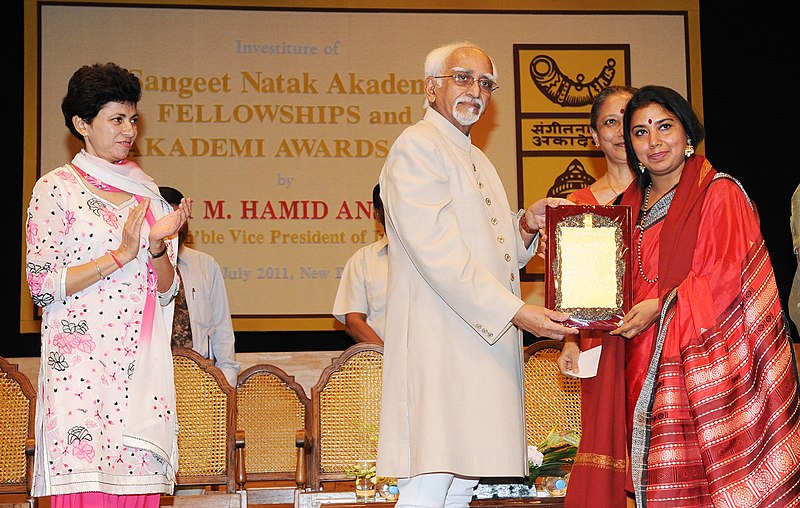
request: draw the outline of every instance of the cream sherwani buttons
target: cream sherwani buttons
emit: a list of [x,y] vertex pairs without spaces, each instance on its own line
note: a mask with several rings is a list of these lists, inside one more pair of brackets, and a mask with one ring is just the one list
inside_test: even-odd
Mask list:
[[487,335],[488,331],[488,329],[484,327],[480,324],[479,323],[475,325],[476,330],[485,335]]

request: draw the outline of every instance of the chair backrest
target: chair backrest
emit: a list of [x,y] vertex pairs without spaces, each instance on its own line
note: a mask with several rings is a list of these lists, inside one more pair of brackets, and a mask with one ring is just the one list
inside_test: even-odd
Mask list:
[[267,364],[256,364],[240,373],[237,385],[238,429],[243,430],[246,438],[245,468],[248,482],[284,480],[294,483],[296,471],[297,455],[295,437],[297,429],[307,429],[308,416],[310,412],[310,400],[301,385],[296,382],[294,377],[275,366]]
[[207,486],[225,486],[227,493],[234,493],[236,488],[236,461],[237,447],[236,424],[236,391],[226,380],[224,374],[212,362],[189,348],[172,347],[176,392],[176,404],[178,423],[178,466],[176,481],[178,485]]
[[34,506],[35,500],[30,496],[32,477],[32,463],[34,447],[35,391],[30,381],[24,373],[18,371],[17,366],[0,357],[0,494],[24,494],[28,504]]
[[557,340],[546,339],[536,341],[525,349],[524,383],[527,440],[529,445],[538,445],[556,426],[562,431],[575,431],[580,433],[581,425],[581,393],[580,380],[562,375],[556,362],[561,350],[562,342]]
[[319,490],[323,481],[351,481],[344,470],[353,467],[358,460],[376,459],[381,401],[383,346],[369,343],[357,343],[344,351],[323,370],[318,381],[311,389],[312,423],[311,430],[311,457],[309,461],[308,488]]

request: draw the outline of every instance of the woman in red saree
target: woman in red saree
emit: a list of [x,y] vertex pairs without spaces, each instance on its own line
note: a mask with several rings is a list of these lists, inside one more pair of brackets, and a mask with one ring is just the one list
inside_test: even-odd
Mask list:
[[631,206],[636,225],[633,236],[634,305],[621,326],[610,333],[632,339],[626,343],[626,377],[632,489],[639,507],[800,507],[800,416],[797,369],[769,255],[762,236],[757,211],[737,180],[714,169],[706,158],[694,154],[694,147],[704,139],[704,129],[688,102],[673,89],[646,85],[630,99],[623,119],[627,158],[639,182],[625,191],[621,203]]
[[[579,338],[566,336],[558,362],[561,372],[568,376],[576,374],[578,353],[602,345],[602,350],[597,376],[581,379],[581,412],[582,420],[581,439],[571,472],[569,487],[565,499],[565,508],[626,507],[626,447],[625,418],[624,339],[599,330],[581,330]],[[590,114],[590,129],[595,144],[604,154],[607,168],[605,174],[589,186],[574,192],[566,198],[578,204],[594,205],[611,204],[635,179],[627,163],[623,133],[623,116],[626,103],[637,89],[625,86],[611,86],[601,91],[594,100]]]

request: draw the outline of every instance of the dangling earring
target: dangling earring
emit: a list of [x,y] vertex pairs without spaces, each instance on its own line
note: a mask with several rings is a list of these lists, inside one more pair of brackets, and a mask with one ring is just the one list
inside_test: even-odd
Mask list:
[[644,174],[646,170],[646,168],[640,161],[638,164],[638,167],[641,173]]
[[691,143],[691,139],[687,137],[687,143],[685,149],[685,157],[687,158],[691,157],[694,153],[694,148]]

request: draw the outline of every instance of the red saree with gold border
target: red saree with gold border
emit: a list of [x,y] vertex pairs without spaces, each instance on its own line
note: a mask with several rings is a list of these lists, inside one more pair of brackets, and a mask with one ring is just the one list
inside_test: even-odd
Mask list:
[[[661,298],[661,312],[656,324],[626,345],[629,421],[631,425],[631,459],[632,479],[638,507],[800,507],[800,416],[797,369],[769,255],[762,236],[757,212],[740,185],[728,175],[718,174],[703,157],[695,155],[687,161],[677,188],[653,205],[643,232],[637,227],[634,237],[642,233],[642,267],[649,278],[658,275],[658,288],[640,279],[634,285],[634,303],[653,297]],[[641,202],[640,189],[629,189],[623,199],[637,218]]]

